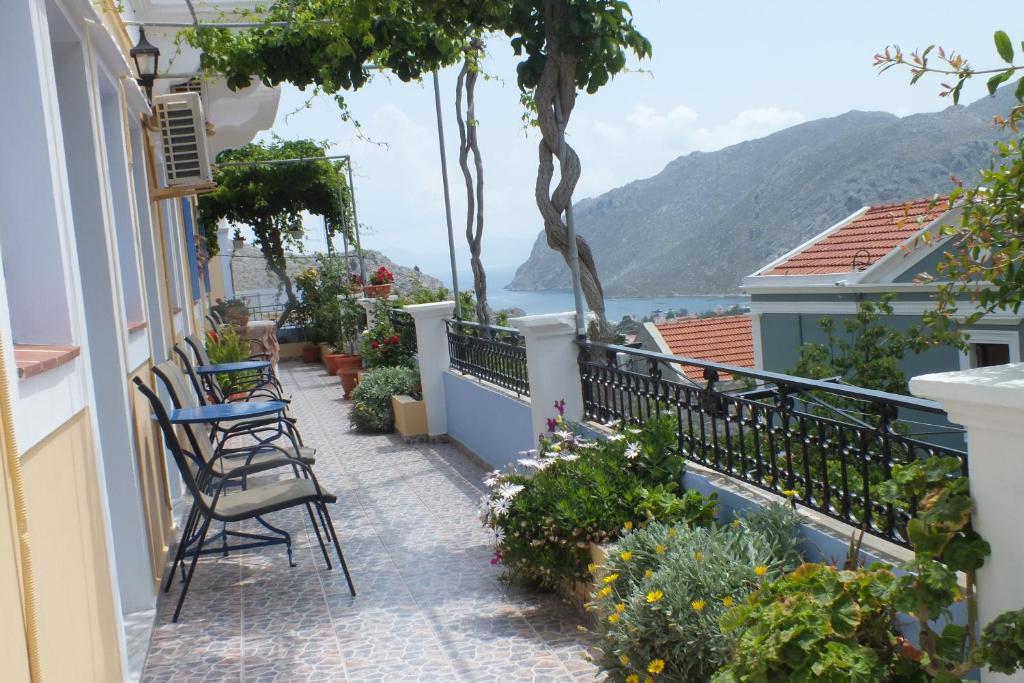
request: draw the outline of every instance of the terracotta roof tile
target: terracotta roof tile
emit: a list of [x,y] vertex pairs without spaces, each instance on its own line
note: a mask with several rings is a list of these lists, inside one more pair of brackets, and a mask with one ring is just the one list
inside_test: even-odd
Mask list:
[[845,273],[863,269],[873,264],[950,209],[946,198],[940,198],[932,208],[930,198],[871,207],[857,218],[835,231],[811,244],[762,275],[801,275]]
[[[685,318],[655,325],[673,355],[749,368],[754,368],[754,354],[751,316],[745,315],[735,315],[709,318]],[[683,366],[683,372],[693,380],[703,380],[703,369],[693,366]],[[722,375],[720,379],[730,379],[731,375]]]

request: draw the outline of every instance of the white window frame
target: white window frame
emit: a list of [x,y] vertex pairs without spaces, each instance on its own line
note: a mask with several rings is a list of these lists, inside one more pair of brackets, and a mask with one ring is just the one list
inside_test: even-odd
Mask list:
[[[1020,335],[1018,331],[1002,330],[969,330],[968,346],[976,344],[1004,344],[1008,346],[1010,363],[1021,363],[1020,344]],[[973,352],[969,349],[959,351],[959,361],[961,370],[973,369]]]

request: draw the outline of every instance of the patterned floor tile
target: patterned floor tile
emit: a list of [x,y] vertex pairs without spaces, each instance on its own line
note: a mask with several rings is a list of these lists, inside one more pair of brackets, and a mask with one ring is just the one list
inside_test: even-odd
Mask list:
[[[484,468],[448,444],[407,444],[393,435],[362,436],[349,431],[349,403],[342,400],[340,383],[317,366],[283,362],[279,374],[293,398],[292,407],[306,443],[317,448],[315,471],[322,485],[339,497],[330,510],[359,595],[350,597],[332,545],[328,547],[334,568],[328,571],[311,521],[303,509],[271,514],[269,522],[292,535],[294,567],[289,567],[283,546],[205,556],[200,561],[179,624],[170,623],[181,582],[177,581],[159,605],[142,681],[255,681],[271,683],[299,681],[403,682],[584,681],[597,679],[597,670],[584,656],[591,643],[577,629],[581,616],[555,596],[531,593],[503,585],[498,569],[490,565],[489,537],[476,518]],[[250,533],[261,530],[253,521],[233,527]]]

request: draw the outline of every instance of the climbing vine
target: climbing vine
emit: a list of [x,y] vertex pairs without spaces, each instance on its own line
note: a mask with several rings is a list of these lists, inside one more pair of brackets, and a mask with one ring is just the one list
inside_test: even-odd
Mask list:
[[251,226],[255,236],[255,245],[260,249],[269,270],[279,278],[287,298],[284,310],[277,321],[282,327],[299,302],[287,271],[286,247],[301,248],[301,234],[294,229],[301,226],[301,212],[307,212],[323,216],[332,234],[348,230],[350,195],[340,166],[328,160],[277,164],[266,162],[325,156],[326,145],[310,140],[276,140],[270,143],[254,143],[219,153],[214,174],[217,189],[200,197],[199,212],[205,233],[216,235],[216,225],[222,219]]

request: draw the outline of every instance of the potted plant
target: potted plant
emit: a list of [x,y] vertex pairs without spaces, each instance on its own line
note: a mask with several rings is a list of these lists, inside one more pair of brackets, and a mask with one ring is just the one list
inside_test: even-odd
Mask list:
[[236,228],[233,234],[233,246],[234,250],[239,250],[244,247],[245,240],[241,233],[240,229]]
[[370,284],[363,288],[364,295],[369,298],[385,298],[389,296],[391,291],[391,286],[394,281],[394,274],[384,266],[380,266],[377,270],[372,273],[370,277]]
[[[356,344],[362,323],[366,314],[349,291],[336,296],[333,305],[325,301],[323,306],[330,309],[329,333],[327,339],[331,352],[323,356],[329,374],[340,376],[343,382],[350,381],[354,387],[355,375],[348,380],[338,372],[345,369],[355,370],[362,367],[363,359],[356,351]],[[350,393],[350,387],[345,393]]]
[[216,312],[221,319],[237,327],[243,328],[248,324],[249,318],[249,310],[244,300],[237,298],[226,299],[218,298],[211,307],[212,311]]
[[321,349],[320,344],[323,340],[322,331],[317,323],[316,315],[320,300],[319,273],[318,268],[310,267],[294,278],[300,297],[300,302],[292,314],[292,320],[304,330],[305,343],[302,350],[303,362],[310,363],[319,361],[321,357]]

